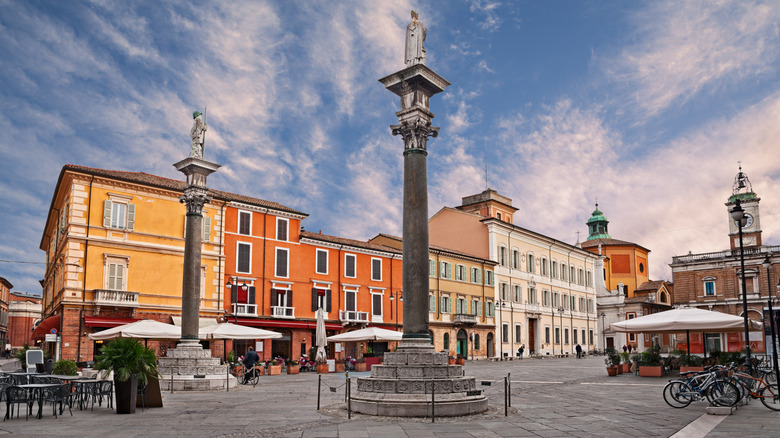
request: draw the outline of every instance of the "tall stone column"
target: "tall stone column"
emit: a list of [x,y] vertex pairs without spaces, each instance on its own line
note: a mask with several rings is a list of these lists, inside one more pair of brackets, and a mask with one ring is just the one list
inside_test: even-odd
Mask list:
[[204,205],[210,201],[207,191],[206,182],[207,176],[216,171],[221,165],[198,158],[190,157],[175,164],[176,169],[185,174],[187,184],[179,201],[187,206],[185,233],[185,244],[182,289],[182,337],[178,347],[184,347],[201,348],[199,344],[199,310],[200,296],[202,229],[203,218],[202,213]]

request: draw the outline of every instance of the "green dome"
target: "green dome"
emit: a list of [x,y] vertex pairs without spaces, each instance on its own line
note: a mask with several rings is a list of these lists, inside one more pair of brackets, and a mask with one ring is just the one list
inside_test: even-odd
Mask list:
[[591,216],[586,223],[589,229],[589,235],[587,240],[592,240],[602,238],[611,238],[607,230],[607,225],[609,222],[603,214],[598,208],[598,204],[596,204],[596,209],[592,212],[592,216]]

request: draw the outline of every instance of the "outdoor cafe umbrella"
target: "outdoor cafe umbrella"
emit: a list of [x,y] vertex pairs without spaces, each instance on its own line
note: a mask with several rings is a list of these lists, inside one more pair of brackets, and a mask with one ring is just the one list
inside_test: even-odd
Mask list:
[[323,316],[324,311],[320,308],[317,312],[316,335],[316,341],[317,351],[315,360],[319,363],[324,362],[326,358],[325,348],[327,344],[326,330],[325,329],[324,314]]
[[[684,331],[688,334],[691,330],[705,332],[705,331],[722,333],[727,332],[744,332],[744,318],[738,316],[695,308],[679,308],[610,324],[610,329],[616,332],[651,333],[664,333]],[[749,320],[750,329],[757,332],[763,328],[763,323]],[[690,355],[690,342],[688,342],[688,352]]]
[[403,333],[397,331],[384,329],[376,327],[368,327],[366,328],[352,331],[328,337],[327,340],[331,342],[343,342],[366,341],[401,341],[402,339]]
[[115,327],[102,331],[87,335],[91,340],[104,340],[122,337],[126,338],[155,339],[181,339],[181,328],[173,325],[164,323],[154,320],[142,320]]

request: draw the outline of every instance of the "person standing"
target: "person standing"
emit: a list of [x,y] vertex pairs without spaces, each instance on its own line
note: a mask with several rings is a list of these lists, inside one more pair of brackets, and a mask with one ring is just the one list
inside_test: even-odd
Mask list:
[[254,350],[254,348],[250,346],[243,360],[243,363],[246,370],[243,383],[246,384],[254,372],[254,364],[260,360],[258,354]]
[[577,344],[575,348],[577,359],[583,358],[582,357],[582,348],[580,344]]
[[523,358],[524,350],[524,344],[522,344],[518,349],[518,355],[519,359],[521,359]]

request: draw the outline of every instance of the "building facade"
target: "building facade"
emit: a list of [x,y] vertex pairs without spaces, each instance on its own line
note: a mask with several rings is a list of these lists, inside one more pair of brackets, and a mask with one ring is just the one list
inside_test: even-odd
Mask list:
[[5,347],[9,340],[9,298],[13,285],[3,277],[0,277],[0,346]]
[[[727,221],[729,228],[728,238],[730,249],[714,252],[674,256],[671,264],[673,279],[675,304],[712,310],[743,317],[743,293],[748,302],[748,318],[765,322],[766,332],[750,332],[750,348],[753,353],[766,353],[766,337],[769,333],[768,300],[778,297],[777,285],[780,274],[780,246],[763,245],[759,206],[760,199],[754,191],[747,176],[740,168],[732,187],[732,192],[725,204]],[[715,349],[733,352],[744,350],[744,333],[709,333],[705,335],[691,333],[690,346],[692,352],[701,353]],[[740,243],[739,228],[735,223],[731,214],[738,200],[745,212],[741,247]],[[742,285],[741,249],[744,253],[744,290]],[[681,342],[682,349],[688,348],[685,342]]]
[[[496,262],[434,245],[429,245],[429,332],[436,351],[446,352],[453,357],[467,359],[486,359],[494,356],[495,338],[494,269]],[[402,250],[402,240],[398,237],[381,234],[370,241]]]
[[32,335],[35,324],[41,321],[42,302],[40,296],[19,292],[11,292],[9,296],[9,328],[7,344],[10,344],[10,349],[22,349],[24,345],[33,346],[36,345]]
[[479,194],[462,198],[462,205],[456,208],[445,207],[430,219],[430,243],[460,251],[496,262],[495,271],[491,272],[495,305],[495,321],[498,334],[492,356],[504,358],[515,355],[522,345],[526,355],[573,355],[577,344],[585,351],[595,349],[598,336],[594,273],[597,256],[580,248],[512,224],[515,209],[509,199],[490,189]]

